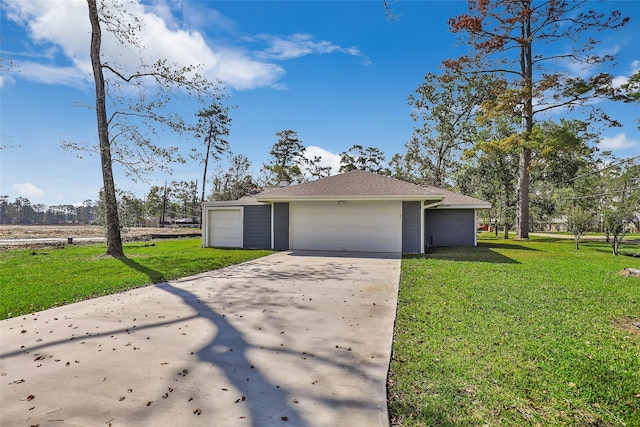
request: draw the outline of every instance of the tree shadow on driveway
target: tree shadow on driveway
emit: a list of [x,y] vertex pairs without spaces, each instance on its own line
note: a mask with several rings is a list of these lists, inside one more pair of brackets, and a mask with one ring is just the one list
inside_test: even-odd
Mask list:
[[[287,259],[277,253],[274,257],[73,304],[3,323],[3,370],[8,378],[1,390],[3,399],[2,423],[18,425],[20,420],[45,423],[53,410],[58,418],[75,425],[109,424],[164,425],[268,426],[275,425],[387,425],[384,389],[389,357],[387,346],[392,330],[392,316],[395,312],[397,288],[379,279],[389,269],[376,270],[379,260],[341,261],[337,259]],[[127,257],[120,261],[156,281],[162,274]],[[37,398],[34,406],[21,399],[32,392]]]
[[[290,403],[287,390],[269,382],[260,371],[253,366],[247,355],[252,346],[245,341],[242,333],[232,326],[225,316],[217,313],[205,304],[202,304],[199,298],[191,293],[167,283],[157,285],[162,289],[181,298],[184,302],[198,311],[198,316],[207,320],[214,324],[217,330],[216,336],[196,353],[199,360],[210,363],[223,370],[225,375],[235,388],[242,393],[241,401],[246,403],[249,409],[251,425],[258,427],[277,422],[288,421],[293,425],[303,427],[307,425]],[[264,415],[273,413],[275,409],[281,411],[276,417]]]
[[[166,282],[155,285],[160,289],[181,298],[183,302],[197,312],[196,318],[206,319],[215,327],[216,333],[212,340],[199,350],[195,354],[200,361],[212,364],[223,372],[228,381],[241,393],[240,402],[247,405],[250,415],[249,420],[254,427],[264,426],[271,423],[287,421],[294,425],[303,427],[307,425],[290,403],[287,390],[269,382],[255,366],[249,361],[247,353],[253,346],[247,343],[242,333],[233,326],[226,318],[226,314],[219,314],[206,304],[202,303],[202,299],[196,295],[186,290]],[[124,257],[119,260],[131,268],[146,274],[153,281],[157,281],[162,275],[158,272],[142,265],[129,258]],[[223,269],[212,272],[228,278],[232,273],[233,269]],[[194,281],[200,276],[193,278],[187,278],[179,281],[184,284]],[[274,410],[279,410],[279,415],[273,416]]]
[[[302,260],[281,264],[283,256],[277,256],[180,280],[158,287],[179,297],[215,328],[215,335],[194,353],[200,361],[221,370],[230,383],[245,399],[237,404],[246,406],[253,426],[281,425],[283,420],[297,426],[346,424],[361,425],[387,425],[385,388],[389,357],[385,338],[378,342],[379,326],[381,317],[395,314],[395,298],[380,290],[388,288],[378,283],[378,273],[364,264],[325,259],[318,262]],[[370,263],[379,264],[375,258]],[[388,326],[392,331],[392,319]]]

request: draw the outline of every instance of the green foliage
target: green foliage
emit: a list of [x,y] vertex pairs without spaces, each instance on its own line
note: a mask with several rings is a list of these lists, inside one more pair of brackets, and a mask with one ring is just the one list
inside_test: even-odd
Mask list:
[[306,172],[313,178],[318,179],[330,176],[332,167],[330,166],[321,166],[322,158],[323,157],[315,155],[312,159],[307,158]]
[[578,177],[594,165],[594,157],[595,149],[589,147],[595,144],[596,137],[589,132],[587,124],[581,121],[560,119],[559,123],[549,120],[535,124],[529,142],[529,146],[532,150],[532,160],[530,168],[531,180],[531,218],[535,228],[539,229],[550,220],[562,214],[564,206],[557,201],[561,195],[572,194],[572,188]]
[[[637,103],[640,102],[640,71],[638,71],[632,75],[626,83],[621,86],[621,90],[623,91],[623,100],[626,102],[633,102]],[[640,124],[640,118],[639,121]]]
[[405,145],[405,154],[393,156],[391,163],[395,177],[419,184],[426,184],[444,188],[450,186],[452,177],[460,167],[459,156],[464,148],[470,144],[479,126],[476,120],[477,114],[482,103],[493,97],[494,78],[486,75],[475,75],[467,78],[461,75],[452,76],[427,73],[423,82],[409,98],[409,104],[412,108],[411,117],[416,122],[411,139]]
[[362,170],[382,175],[389,175],[390,171],[386,166],[386,162],[384,154],[378,147],[365,147],[355,144],[348,150],[342,153],[341,154],[341,164],[339,172],[348,172],[354,170]]
[[493,204],[490,214],[497,224],[503,225],[506,238],[509,229],[515,220],[515,209],[516,203],[515,194],[518,166],[518,153],[517,144],[514,144],[515,125],[510,119],[496,119],[491,125],[482,129],[475,136],[475,145],[463,153],[467,162],[456,177],[456,182],[464,194],[474,195]]
[[270,185],[277,185],[283,182],[291,184],[304,182],[305,179],[302,168],[306,162],[304,155],[305,149],[296,132],[292,130],[284,130],[276,133],[279,139],[272,147],[269,154],[271,156],[269,164],[264,164],[262,170],[264,174],[266,183]]
[[618,248],[627,231],[627,227],[640,215],[640,164],[637,159],[632,158],[626,161],[615,164],[603,171],[601,178],[601,187],[603,192],[600,199],[604,230],[609,238],[613,254],[618,256]]
[[[631,258],[610,256],[604,243],[584,243],[581,251],[573,251],[571,240],[539,240],[511,242],[482,235],[477,248],[436,248],[429,255],[403,258],[394,345],[389,380],[389,406],[393,426],[523,426],[640,425],[640,400],[638,396],[640,381],[640,336],[634,324],[640,323],[638,307],[638,279],[617,275],[619,271],[637,262]],[[640,254],[638,246],[627,246],[626,252]]]
[[195,149],[192,150],[195,155],[195,158],[205,160],[209,156],[219,161],[221,155],[229,149],[229,143],[227,139],[230,133],[230,128],[232,119],[229,116],[229,108],[222,104],[222,99],[225,98],[221,95],[216,99],[206,108],[200,110],[196,115],[199,119],[195,129],[196,133],[195,138],[203,138],[204,142],[207,147],[205,156],[199,155]]
[[47,206],[43,204],[33,204],[28,198],[19,196],[12,202],[9,201],[9,196],[0,196],[0,224],[35,224],[39,225],[48,224],[91,224],[95,218],[95,207],[92,200],[85,200],[80,206],[72,205],[57,205]]
[[595,219],[592,212],[579,206],[575,206],[566,211],[566,219],[568,231],[569,231],[573,234],[575,243],[575,248],[579,250],[579,244],[580,240],[585,233],[593,229]]
[[199,117],[198,124],[196,128],[197,134],[200,133],[204,134],[204,141],[206,148],[204,155],[200,154],[197,149],[193,149],[192,157],[197,159],[199,158],[204,165],[203,169],[202,188],[200,202],[204,201],[206,190],[207,172],[210,159],[220,160],[220,156],[229,150],[230,145],[227,139],[230,133],[231,119],[229,116],[229,109],[221,103],[224,97],[220,96],[212,102],[208,108],[199,111],[197,115]]
[[137,243],[125,244],[126,257],[118,258],[102,255],[105,251],[105,245],[78,245],[47,249],[19,249],[0,252],[0,319],[7,318],[125,290],[174,279],[239,263],[267,255],[270,251],[228,250],[202,248],[200,239],[159,241],[154,243]]
[[[586,5],[587,1],[551,1],[538,4],[532,0],[514,1],[486,1],[468,0],[468,12],[451,18],[448,23],[451,31],[461,36],[461,41],[469,46],[469,52],[461,57],[444,61],[443,65],[450,75],[492,73],[500,79],[496,98],[484,103],[482,108],[486,121],[498,117],[519,117],[524,125],[518,139],[520,150],[516,228],[518,238],[527,238],[530,226],[530,208],[529,204],[531,148],[534,125],[538,116],[552,111],[582,109],[588,116],[587,122],[601,121],[613,126],[620,126],[618,122],[610,117],[593,101],[599,99],[620,99],[620,91],[614,87],[613,75],[601,72],[601,68],[615,60],[614,54],[601,54],[596,48],[599,42],[590,36],[597,31],[619,29],[630,20],[617,11],[601,13]],[[594,74],[583,76],[574,76],[566,71],[569,62],[574,64],[588,64]]]
[[250,173],[251,161],[245,156],[241,154],[230,157],[227,171],[219,170],[214,173],[213,182],[214,187],[209,199],[212,200],[236,200],[244,196],[257,192],[259,188]]

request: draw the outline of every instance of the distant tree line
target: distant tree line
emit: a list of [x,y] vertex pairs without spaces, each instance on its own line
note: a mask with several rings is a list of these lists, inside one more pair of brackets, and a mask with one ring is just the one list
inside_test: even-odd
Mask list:
[[9,196],[0,196],[0,224],[7,225],[45,225],[68,224],[90,224],[94,222],[96,217],[96,207],[91,200],[85,200],[82,205],[78,206],[74,205],[63,205],[47,206],[43,204],[33,204],[28,198],[22,197],[18,197],[12,202],[9,201]]

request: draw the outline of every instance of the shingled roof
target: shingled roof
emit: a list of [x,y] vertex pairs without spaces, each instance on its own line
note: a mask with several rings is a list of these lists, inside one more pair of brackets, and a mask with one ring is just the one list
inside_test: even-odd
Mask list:
[[355,170],[349,172],[296,185],[274,189],[271,188],[254,196],[258,202],[290,201],[299,200],[333,200],[337,199],[388,200],[422,200],[434,202],[441,202],[442,206],[453,206],[487,208],[491,206],[486,202],[431,186],[421,186],[366,171]]

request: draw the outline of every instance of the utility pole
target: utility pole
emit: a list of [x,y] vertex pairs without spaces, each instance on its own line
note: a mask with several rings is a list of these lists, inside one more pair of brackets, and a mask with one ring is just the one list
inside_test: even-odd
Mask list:
[[165,222],[165,215],[167,199],[167,183],[165,180],[164,192],[163,199],[163,203],[161,219],[159,226],[163,229]]

